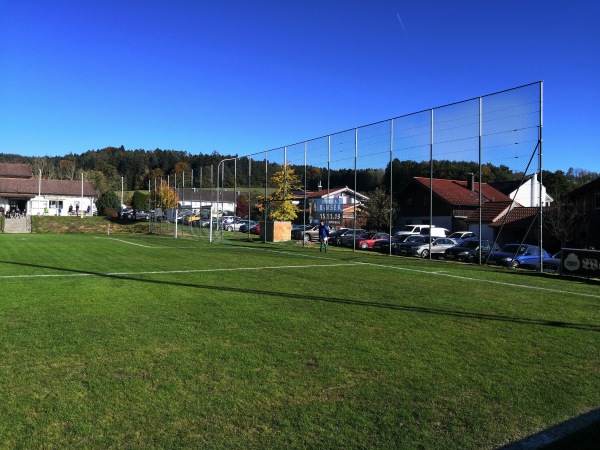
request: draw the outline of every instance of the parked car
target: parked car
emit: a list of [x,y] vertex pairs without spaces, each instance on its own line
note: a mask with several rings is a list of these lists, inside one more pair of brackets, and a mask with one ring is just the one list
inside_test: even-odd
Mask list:
[[430,228],[430,225],[426,224],[422,224],[418,225],[406,225],[400,230],[395,234],[400,235],[409,235],[420,234],[422,230],[429,228]]
[[260,223],[257,223],[250,228],[250,233],[253,234],[260,235],[261,225]]
[[433,226],[435,227],[424,228],[426,229],[421,230],[420,234],[422,235],[436,237],[447,237],[450,233],[448,229],[443,228]]
[[227,224],[242,220],[242,218],[237,216],[226,215],[219,217],[219,223],[223,225],[224,229],[227,229]]
[[[556,273],[560,272],[561,268],[561,250],[553,255],[549,258],[542,260],[542,266],[544,272]],[[534,270],[539,270],[539,257],[534,260],[521,263],[521,268],[529,269]]]
[[368,231],[361,229],[351,229],[341,236],[339,240],[341,246],[349,247],[353,247],[353,242]]
[[295,240],[300,240],[304,238],[304,231],[306,231],[312,229],[314,225],[308,224],[306,225],[293,225],[292,227],[291,234],[291,238]]
[[329,244],[334,245],[339,245],[337,241],[339,238],[341,243],[341,236],[343,236],[349,229],[344,227],[343,228],[339,228],[330,232],[329,235]]
[[[394,234],[391,239],[379,239],[373,243],[373,251],[380,252],[386,254],[396,254],[396,249],[399,244],[414,236],[420,236],[418,235],[402,235],[398,233]],[[391,253],[390,250],[390,244],[391,246]]]
[[[467,239],[460,242],[456,246],[446,249],[444,253],[444,259],[473,263],[478,260],[478,258],[480,243],[478,239]],[[491,252],[500,250],[500,245],[488,240],[481,240],[481,249],[482,257],[484,257]]]
[[258,224],[258,222],[257,221],[249,220],[244,220],[242,224],[239,227],[238,231],[244,233],[248,233],[248,230],[252,228],[254,226]]
[[227,222],[223,225],[225,230],[228,231],[239,231],[242,225],[246,224],[248,222],[246,221],[241,219],[237,219],[232,222]]
[[243,233],[248,233],[249,229],[250,229],[259,223],[258,221],[250,220],[245,220],[243,224],[239,226],[239,231]]
[[370,232],[365,235],[363,235],[357,239],[356,243],[356,247],[365,250],[372,249],[375,241],[381,239],[390,239],[390,234],[383,232]]
[[133,212],[133,209],[129,208],[122,208],[120,212],[120,217],[123,218],[129,218],[129,214]]
[[346,235],[350,234],[359,235],[366,231],[362,229],[340,228],[330,233],[329,240],[329,244],[339,246],[343,245],[343,240]]
[[526,244],[513,243],[503,246],[500,251],[492,251],[487,257],[484,262],[491,265],[500,265],[513,268],[519,267],[523,264],[527,264],[533,262],[537,259],[539,262],[540,254],[543,260],[550,258],[550,254],[538,246]]
[[[206,218],[208,219],[203,219],[199,221],[195,221],[191,222],[191,226],[197,227],[208,228],[210,227],[210,219]],[[212,224],[213,230],[217,230],[220,229],[218,220],[215,216],[212,219]]]
[[183,223],[187,225],[189,225],[193,222],[197,221],[201,221],[202,219],[199,213],[192,213],[192,214],[186,215],[183,218]]
[[149,220],[150,216],[150,213],[146,211],[142,210],[134,210],[134,212],[130,214],[130,218],[132,218],[138,220]]
[[302,234],[302,238],[305,242],[314,241],[318,241],[319,239],[319,225],[315,225],[301,232]]
[[470,231],[457,231],[459,232],[454,232],[449,235],[448,237],[455,240],[459,243],[463,241],[468,239],[472,239],[477,237],[475,233]]
[[430,236],[421,236],[415,239],[411,242],[405,242],[398,245],[397,250],[397,254],[405,256],[418,256],[424,258],[429,257],[430,253],[432,257],[435,255],[439,257],[444,254],[445,250],[458,244],[455,240],[448,238],[438,238]]

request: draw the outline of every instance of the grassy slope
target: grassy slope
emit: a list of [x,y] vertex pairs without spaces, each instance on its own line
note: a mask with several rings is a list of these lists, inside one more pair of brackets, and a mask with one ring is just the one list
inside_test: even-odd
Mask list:
[[99,234],[107,234],[110,228],[110,233],[148,233],[149,226],[148,222],[114,218],[113,219],[102,216],[86,217],[66,217],[44,216],[34,216],[32,219],[32,229],[34,233],[76,233]]
[[[28,274],[70,275],[35,279],[3,278],[0,311],[3,333],[0,348],[0,441],[9,446],[176,447],[243,448],[494,448],[600,405],[600,322],[598,285],[500,270],[334,251],[325,256],[313,250],[257,245],[256,249],[143,236],[116,240],[90,235],[3,236],[0,276]],[[142,271],[213,269],[251,266],[257,270],[138,274]],[[544,288],[539,290],[484,283],[481,279]],[[124,244],[123,240],[148,247]]]

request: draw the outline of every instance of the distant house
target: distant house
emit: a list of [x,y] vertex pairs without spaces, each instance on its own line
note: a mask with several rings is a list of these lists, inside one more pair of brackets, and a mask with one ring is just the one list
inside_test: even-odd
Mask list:
[[512,202],[510,197],[486,183],[475,182],[473,174],[466,180],[448,180],[444,179],[416,177],[399,192],[397,199],[399,207],[399,215],[395,226],[400,228],[405,225],[418,224],[429,224],[430,218],[430,193],[432,193],[432,207],[433,225],[446,228],[452,231],[463,231],[469,229],[469,225],[466,221],[467,217],[478,209],[480,191],[482,204],[485,208],[490,204],[501,204],[501,209],[506,209]]
[[503,182],[491,183],[491,186],[508,196],[524,207],[540,207],[540,188],[541,190],[542,206],[549,206],[554,200],[551,196],[547,194],[546,188],[538,180],[537,172],[532,175],[524,179],[524,181],[520,180],[507,181]]
[[330,226],[339,227],[339,226],[350,227],[354,227],[355,209],[357,216],[357,226],[364,226],[364,217],[361,218],[359,213],[363,205],[369,200],[368,196],[357,192],[346,186],[344,187],[333,187],[329,189],[320,189],[316,191],[298,191],[294,192],[295,202],[299,207],[301,212],[300,220],[305,220],[307,224],[313,223],[317,223],[322,219],[326,221]]
[[570,200],[579,205],[582,216],[574,231],[573,246],[579,248],[587,248],[592,247],[597,250],[600,249],[600,178],[598,178],[572,191],[569,195]]
[[0,207],[6,212],[18,212],[30,215],[68,215],[70,205],[75,212],[78,206],[80,211],[85,214],[89,206],[91,213],[94,209],[94,203],[97,197],[97,193],[90,182],[65,180],[39,179],[34,179],[30,165],[26,164],[0,163]]
[[179,199],[178,206],[183,209],[191,209],[195,211],[202,209],[211,209],[215,215],[220,211],[231,212],[235,214],[237,206],[237,196],[241,193],[239,192],[220,190],[218,192],[216,188],[187,188],[175,190]]
[[[467,217],[464,220],[467,225],[469,231],[473,232],[478,236],[486,240],[495,240],[497,229],[493,226],[500,221],[515,205],[513,201],[507,201],[503,202],[495,202],[482,204],[481,213],[478,208],[471,211]],[[479,224],[481,218],[481,232],[479,229]]]
[[[504,216],[500,217],[489,226],[494,230],[500,243],[521,242],[536,244],[540,241],[540,236],[539,219],[540,209],[538,205],[537,207],[516,207],[507,212]],[[547,251],[554,252],[560,249],[560,241],[553,237],[548,230],[544,227],[542,239],[542,245]],[[550,211],[551,207],[542,207],[542,217]]]

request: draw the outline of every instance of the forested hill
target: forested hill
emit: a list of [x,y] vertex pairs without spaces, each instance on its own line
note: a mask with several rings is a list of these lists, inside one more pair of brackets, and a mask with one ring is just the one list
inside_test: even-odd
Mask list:
[[[222,155],[217,153],[193,155],[185,151],[171,150],[127,150],[122,146],[87,151],[83,153],[52,157],[31,157],[0,153],[0,162],[25,163],[32,165],[33,176],[54,179],[79,179],[82,172],[86,180],[91,181],[100,194],[109,190],[120,191],[122,178],[125,190],[146,190],[150,180],[177,174],[179,186],[184,179],[186,187],[208,187],[216,185],[217,165],[226,158],[233,158],[237,155]],[[551,196],[556,196],[567,192],[598,177],[598,173],[580,169],[569,168],[566,173],[560,170],[555,172],[543,171],[543,182]],[[316,167],[308,165],[306,179],[306,189],[314,190],[320,182],[325,186],[329,177],[330,187],[355,186],[355,177],[353,169],[332,170],[328,177],[327,167]],[[392,178],[395,192],[415,176],[429,177],[431,169],[429,162],[403,161],[395,159],[392,165],[393,169]],[[479,174],[479,168],[475,162],[442,161],[434,161],[433,172],[435,178],[466,180],[469,173]],[[356,176],[357,191],[371,193],[376,187],[390,185],[389,163],[387,168],[358,169]],[[489,183],[519,179],[523,174],[512,172],[508,166],[485,164],[482,168],[484,182]],[[229,162],[225,173],[224,187],[232,187],[235,172],[237,188],[248,186],[248,159],[243,157],[238,160],[236,172]],[[254,188],[264,186],[266,168],[264,161],[252,161],[251,184]],[[303,180],[304,166],[294,167]],[[269,163],[269,174],[274,172],[275,164]]]

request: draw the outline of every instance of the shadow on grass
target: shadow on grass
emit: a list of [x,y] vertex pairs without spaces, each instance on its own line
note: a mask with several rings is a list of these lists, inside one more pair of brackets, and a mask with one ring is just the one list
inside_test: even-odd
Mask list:
[[570,282],[584,284],[596,286],[600,286],[600,280],[594,278],[576,277],[578,276],[560,274],[548,273],[536,271],[529,271],[524,269],[520,269],[515,272],[527,277],[543,278],[556,277],[560,277],[560,279],[570,281]]
[[519,441],[511,443],[498,450],[570,450],[574,449],[581,450],[597,450],[600,436],[600,407],[589,412],[549,428]]
[[[326,296],[304,294],[300,296],[296,294],[257,289],[238,288],[226,286],[186,283],[175,281],[163,281],[137,277],[130,274],[108,273],[103,273],[25,263],[9,261],[0,261],[4,264],[55,270],[69,273],[115,279],[134,281],[138,282],[182,287],[223,292],[224,291],[242,294],[254,294],[258,296],[268,296],[285,298],[293,300],[304,300],[373,308],[380,308],[398,311],[455,317],[460,318],[513,323],[518,324],[557,327],[596,332],[600,332],[600,325],[583,324],[568,322],[505,316],[490,314],[465,312],[452,310],[393,304],[375,301],[364,301]],[[154,274],[160,275],[160,271]]]

